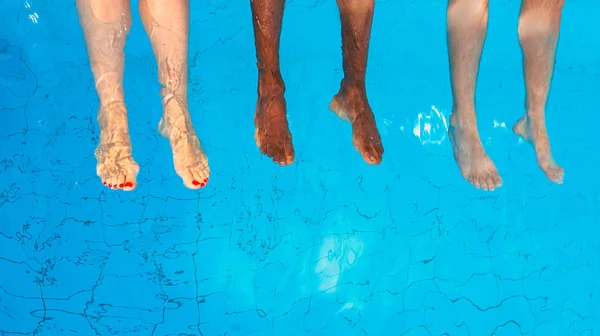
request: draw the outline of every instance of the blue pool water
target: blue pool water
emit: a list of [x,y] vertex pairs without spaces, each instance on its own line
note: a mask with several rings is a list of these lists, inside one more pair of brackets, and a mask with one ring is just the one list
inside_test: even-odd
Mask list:
[[256,95],[256,71],[249,1],[227,0],[193,1],[190,54],[190,100],[194,123],[210,157],[213,175],[207,189],[188,191],[174,172],[170,148],[157,131],[161,108],[155,60],[133,3],[134,25],[128,40],[125,85],[135,156],[141,167],[138,190],[129,194],[106,189],[95,175],[94,151],[99,137],[96,116],[98,102],[73,1],[0,0],[0,335],[413,335],[599,335],[600,326],[600,193],[598,138],[600,83],[600,2],[593,0],[567,0],[548,115],[548,125],[556,159],[566,170],[564,185],[551,185],[537,167],[532,149],[509,130],[523,112],[524,91],[516,29],[519,1],[492,1],[487,43],[484,52],[477,96],[481,135],[504,180],[504,186],[493,192],[477,191],[460,177],[446,133],[451,103],[445,35],[445,1],[381,1],[377,2],[368,72],[368,91],[386,149],[382,166],[367,166],[351,146],[351,128],[326,109],[341,80],[340,23],[335,1],[298,0],[287,3],[281,54],[297,162],[283,169],[260,155],[253,140],[253,117]]

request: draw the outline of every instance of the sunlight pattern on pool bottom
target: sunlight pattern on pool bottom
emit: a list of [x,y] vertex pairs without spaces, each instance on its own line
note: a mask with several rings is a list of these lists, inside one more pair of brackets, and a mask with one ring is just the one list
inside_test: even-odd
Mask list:
[[[513,31],[500,32],[499,27],[515,27],[517,4],[491,8],[490,31],[483,61],[479,96],[481,134],[506,183],[492,194],[476,191],[460,178],[445,131],[450,109],[444,35],[443,3],[406,6],[400,3],[378,3],[369,66],[369,93],[387,151],[380,167],[368,167],[351,147],[350,129],[326,108],[340,81],[339,31],[335,3],[293,2],[288,7],[282,43],[282,61],[287,83],[290,121],[297,152],[297,163],[284,169],[261,157],[252,139],[256,82],[249,6],[223,1],[219,4],[193,4],[190,95],[195,124],[210,156],[214,176],[206,189],[196,192],[186,190],[174,172],[168,144],[155,130],[161,112],[154,60],[137,17],[128,44],[126,87],[135,157],[140,164],[139,189],[129,194],[104,189],[96,176],[93,152],[97,142],[96,99],[74,5],[7,5],[0,43],[0,96],[4,121],[0,126],[0,335],[9,335],[425,335],[595,335],[600,329],[598,278],[600,274],[600,198],[596,165],[594,129],[600,116],[591,112],[599,91],[599,42],[592,39],[596,23],[579,18],[594,11],[577,3],[567,6],[548,120],[555,153],[567,172],[564,186],[552,186],[537,169],[531,148],[512,134],[509,128],[522,112],[520,56]],[[425,28],[421,37],[405,36],[405,43],[389,45],[390,31],[402,32],[408,23]],[[572,126],[575,113],[585,113],[586,122]],[[305,28],[300,22],[307,18],[319,24]],[[583,44],[589,48],[576,55],[570,51]],[[227,67],[213,67],[226,58]],[[315,49],[300,48],[311,43]]]

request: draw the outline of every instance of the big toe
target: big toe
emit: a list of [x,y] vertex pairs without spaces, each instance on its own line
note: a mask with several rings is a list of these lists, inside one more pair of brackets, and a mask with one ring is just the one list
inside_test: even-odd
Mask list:
[[369,148],[363,155],[369,164],[380,164],[382,161],[383,154],[384,150],[382,145],[380,141],[376,143],[371,145]]
[[276,160],[274,157],[274,160],[280,164],[282,166],[289,165],[293,163],[295,156],[295,152],[293,146],[290,144],[288,144],[284,146],[283,151],[281,151]]
[[195,190],[200,188],[204,186],[206,184],[202,181],[198,181],[198,178],[194,176],[194,172],[193,170],[188,168],[181,172],[178,172],[185,186],[190,189]]
[[356,150],[360,152],[364,160],[369,164],[379,164],[381,163],[384,150],[381,141],[371,141],[371,139],[366,139],[368,141],[364,141],[365,139],[359,139],[354,140]]
[[294,159],[295,153],[293,146],[290,141],[273,140],[268,139],[261,141],[260,149],[263,154],[271,158],[276,163],[282,166],[288,165],[293,163]]
[[190,171],[194,178],[194,182],[193,180],[191,184],[199,186],[201,188],[207,185],[209,181],[210,175],[210,171],[207,165],[205,166],[194,167],[190,168]]
[[541,169],[549,180],[553,182],[553,183],[562,184],[564,175],[564,170],[561,166],[557,165],[551,157],[549,158],[547,154],[543,156],[538,158],[538,164]]
[[285,166],[290,164],[293,163],[293,156],[290,156],[285,153],[285,151],[280,151],[282,152],[277,152],[276,154],[272,156],[274,162],[280,165],[281,166]]
[[563,168],[559,166],[555,166],[544,170],[545,174],[546,175],[548,179],[557,184],[562,184],[564,179],[564,172]]
[[125,171],[125,173],[121,181],[121,183],[120,188],[125,191],[131,191],[135,189],[137,185],[136,176],[135,172],[131,171]]

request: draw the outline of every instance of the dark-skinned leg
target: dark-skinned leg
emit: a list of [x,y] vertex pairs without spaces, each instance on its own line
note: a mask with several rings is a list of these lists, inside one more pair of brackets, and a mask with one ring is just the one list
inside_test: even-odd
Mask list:
[[368,102],[365,81],[368,53],[374,9],[374,0],[337,0],[340,12],[342,28],[342,44],[344,77],[341,83],[341,87],[329,106],[339,117],[351,123],[353,131],[353,143],[356,150],[360,152],[367,163],[372,164],[377,164],[381,163],[384,151],[373,113]]
[[280,71],[279,56],[280,39],[285,0],[251,0],[255,40],[258,74],[258,96],[255,114],[255,139],[258,147],[263,154],[273,159],[273,161],[283,166],[293,163],[295,154],[292,142],[292,137],[288,126],[286,108],[286,102],[284,97],[285,87]]

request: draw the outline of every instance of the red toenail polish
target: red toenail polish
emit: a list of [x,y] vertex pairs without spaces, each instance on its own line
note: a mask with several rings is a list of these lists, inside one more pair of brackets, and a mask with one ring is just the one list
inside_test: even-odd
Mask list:
[[195,180],[191,183],[194,185],[198,185],[201,183]]
[[125,185],[125,187],[133,187],[133,183],[131,182],[126,182]]
[[208,179],[204,179],[204,183],[207,183],[208,181]]
[[112,184],[108,184],[109,188],[112,188]]
[[120,186],[118,187],[123,188],[124,186],[124,184],[122,183],[118,185]]
[[107,184],[105,180],[103,183],[105,186]]
[[206,185],[204,183],[200,183],[200,187],[204,187]]

